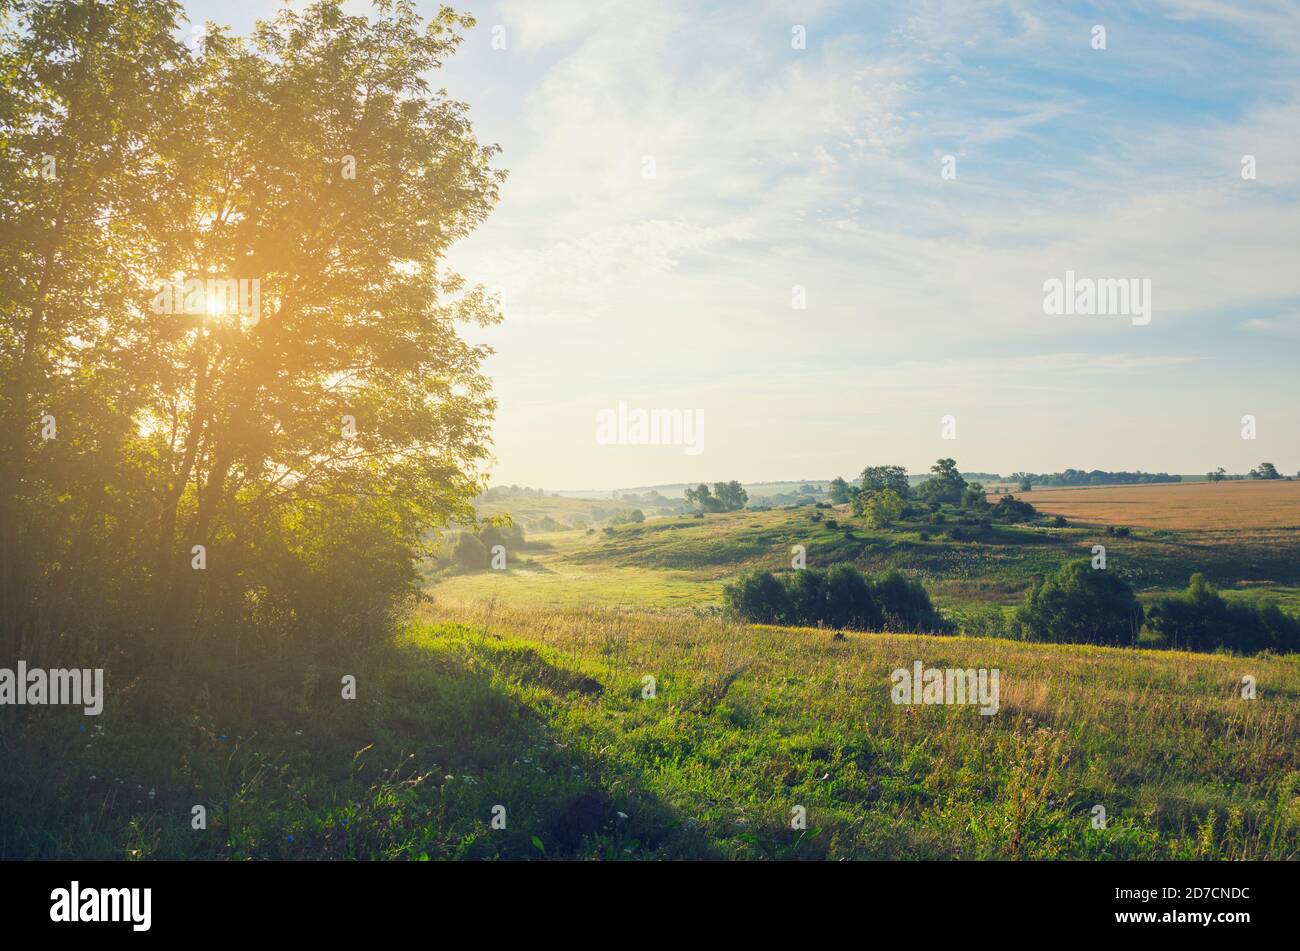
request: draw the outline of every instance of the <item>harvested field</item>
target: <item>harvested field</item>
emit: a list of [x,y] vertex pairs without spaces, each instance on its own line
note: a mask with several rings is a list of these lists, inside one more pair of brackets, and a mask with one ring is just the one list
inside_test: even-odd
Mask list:
[[1028,493],[1016,493],[1041,511],[1084,522],[1186,530],[1287,528],[1300,528],[1300,481],[1271,480],[1210,483],[1181,483],[1060,489],[1036,489]]

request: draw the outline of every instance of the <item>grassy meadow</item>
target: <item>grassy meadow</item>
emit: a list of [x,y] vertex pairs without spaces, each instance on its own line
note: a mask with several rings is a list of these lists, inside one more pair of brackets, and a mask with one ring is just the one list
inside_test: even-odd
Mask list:
[[[48,794],[20,797],[11,772],[2,780],[8,817],[0,855],[104,858],[605,858],[1293,859],[1300,849],[1300,664],[1295,657],[1249,658],[1035,644],[972,638],[747,627],[712,618],[625,608],[424,607],[397,641],[358,671],[359,703],[332,703],[338,669],[285,672],[287,692],[205,696],[206,710],[183,717],[157,716],[163,698],[142,684],[133,702],[107,710],[87,735],[66,711],[48,711],[40,745],[10,734],[24,776]],[[918,659],[937,666],[998,667],[1002,685],[999,711],[987,718],[968,706],[896,706],[889,700],[890,671]],[[191,829],[190,803],[209,803],[208,830]],[[1239,685],[1245,674],[1257,678],[1259,699],[1242,700]],[[790,828],[795,806],[806,809],[807,829]],[[1108,816],[1105,830],[1090,822],[1099,804]],[[491,827],[496,806],[505,808],[505,828]],[[646,675],[655,680],[654,698],[645,697]],[[177,691],[172,709],[192,707]]]
[[[1015,603],[1028,579],[1105,540],[1116,568],[1145,583],[1144,597],[1175,588],[1194,568],[1214,573],[1232,598],[1272,598],[1294,611],[1300,591],[1294,538],[1278,530],[1136,529],[1128,538],[1108,538],[1097,526],[996,526],[990,537],[963,542],[865,529],[846,512],[802,507],[532,535],[504,570],[436,575],[394,641],[355,661],[282,662],[245,687],[232,670],[157,672],[114,687],[121,700],[95,719],[52,708],[6,724],[0,742],[17,767],[0,777],[0,857],[180,858],[628,858],[1294,859],[1300,849],[1300,657],[1249,657],[1027,643],[990,637],[832,631],[737,624],[722,615],[720,588],[744,566],[783,567],[793,544],[805,545],[810,565],[845,559],[871,569],[895,564],[922,575],[946,613],[961,620]],[[1000,709],[990,717],[971,707],[892,704],[890,672],[919,660],[927,666],[1000,669]],[[343,674],[357,676],[358,701],[339,702]],[[207,809],[207,830],[191,828],[193,804]],[[1255,678],[1258,698],[1242,699],[1243,677]],[[806,810],[806,829],[790,827],[794,807]],[[1106,828],[1092,825],[1096,806],[1105,809]]]

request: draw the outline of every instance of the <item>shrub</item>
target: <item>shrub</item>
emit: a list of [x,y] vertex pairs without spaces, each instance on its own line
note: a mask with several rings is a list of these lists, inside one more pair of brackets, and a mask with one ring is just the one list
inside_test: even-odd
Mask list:
[[1128,537],[1131,533],[1131,528],[1124,526],[1116,526],[1112,525],[1107,527],[1106,534],[1111,537]]
[[881,614],[881,624],[887,630],[924,631],[944,632],[948,627],[941,615],[933,606],[928,593],[920,582],[908,578],[897,569],[890,569],[872,579],[871,594]]
[[1022,639],[1062,643],[1085,643],[1122,646],[1134,646],[1143,620],[1143,611],[1130,586],[1112,572],[1093,569],[1086,560],[1065,564],[1055,576],[1043,580],[1030,590],[1016,615],[1016,627]]
[[827,570],[810,568],[777,576],[769,571],[748,572],[724,588],[724,599],[729,610],[739,618],[757,623],[787,623],[811,626],[821,624],[835,629],[892,630],[947,632],[950,627],[933,605],[923,586],[893,569],[869,579],[853,566],[842,564]]
[[1068,527],[1068,521],[1062,515],[1056,515],[1052,522],[1053,527],[1061,528]]
[[1163,638],[1166,647],[1194,651],[1211,651],[1224,649],[1248,653],[1270,650],[1285,652],[1300,650],[1300,621],[1285,614],[1272,602],[1257,605],[1227,602],[1201,574],[1197,573],[1190,578],[1188,588],[1179,595],[1156,602],[1150,609],[1148,620],[1150,629]]
[[891,489],[887,489],[873,493],[865,502],[862,507],[868,524],[872,527],[883,528],[890,526],[901,516],[904,508],[904,502],[902,497]]
[[489,559],[488,550],[481,540],[468,532],[459,534],[452,553],[452,559],[461,571],[474,571],[486,569]]
[[791,619],[791,606],[787,588],[770,571],[756,570],[742,575],[734,582],[724,587],[723,596],[727,607],[743,619],[757,623],[781,623]]
[[1006,494],[993,506],[990,514],[998,520],[1010,522],[1019,522],[1026,521],[1036,516],[1037,512],[1033,505],[1022,500],[1017,499],[1012,495]]

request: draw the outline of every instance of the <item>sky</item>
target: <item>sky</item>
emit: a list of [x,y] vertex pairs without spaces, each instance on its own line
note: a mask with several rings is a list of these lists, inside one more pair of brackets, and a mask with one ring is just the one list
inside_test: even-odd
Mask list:
[[[737,479],[746,482],[852,476],[869,464],[897,464],[922,473],[938,457],[955,457],[963,471],[1057,471],[1068,467],[1200,473],[1219,466],[1240,473],[1265,460],[1294,475],[1300,461],[1300,3],[1161,0],[1120,4],[963,0],[702,2],[698,0],[500,0],[453,4],[479,21],[433,83],[466,104],[480,141],[498,144],[509,176],[490,220],[451,252],[449,266],[502,295],[505,322],[466,334],[496,349],[487,366],[498,402],[491,481],[567,490]],[[1072,272],[1079,279],[1132,281],[1149,290],[1149,316],[1045,313],[1046,289]],[[628,411],[677,411],[703,423],[693,445],[637,444],[636,433],[605,439],[596,422],[623,403]],[[242,30],[278,9],[278,0],[189,0],[192,21],[214,20]]]

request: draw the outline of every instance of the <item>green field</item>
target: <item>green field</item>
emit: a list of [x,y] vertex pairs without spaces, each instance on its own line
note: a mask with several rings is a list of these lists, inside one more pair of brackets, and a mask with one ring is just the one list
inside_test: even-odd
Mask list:
[[[0,778],[5,814],[0,857],[183,858],[997,858],[1300,858],[1300,666],[1297,658],[1241,658],[900,634],[849,634],[757,627],[626,609],[481,608],[426,610],[393,645],[355,666],[283,667],[251,689],[208,676],[199,705],[191,697],[197,681],[142,678],[127,702],[107,709],[88,737],[68,710],[50,709],[4,737],[13,767]],[[998,714],[986,717],[970,706],[896,706],[890,700],[890,671],[919,660],[929,665],[1001,669]],[[343,671],[358,676],[359,701],[340,702],[336,686]],[[209,828],[195,832],[188,821],[193,803],[207,804]],[[1258,699],[1241,699],[1240,681],[1257,678]],[[806,829],[790,826],[796,806],[806,814]],[[505,828],[491,826],[495,807],[505,809]],[[1097,805],[1107,813],[1105,829],[1092,825]],[[645,676],[655,677],[655,696],[645,697]]]
[[[777,510],[656,519],[614,528],[611,533],[575,531],[529,535],[525,549],[508,555],[506,570],[433,577],[432,597],[448,604],[500,603],[509,605],[567,607],[588,605],[719,610],[722,585],[747,567],[788,569],[793,545],[805,546],[809,567],[848,562],[869,570],[897,567],[922,578],[940,606],[957,610],[1018,603],[1034,577],[1051,573],[1067,561],[1090,556],[1093,544],[1106,546],[1109,566],[1147,597],[1183,588],[1192,572],[1200,571],[1232,597],[1274,597],[1281,605],[1300,609],[1300,531],[1276,528],[1245,531],[1134,529],[1128,538],[1109,537],[1097,526],[996,525],[972,540],[954,541],[942,532],[947,526],[930,527],[924,540],[919,531],[885,531],[866,528],[843,505],[829,511],[805,506]],[[838,528],[826,528],[825,519],[835,519]]]
[[[1234,599],[1272,598],[1290,611],[1300,607],[1300,560],[1294,531],[1138,530],[1120,539],[1091,526],[993,525],[976,539],[866,529],[846,511],[807,507],[655,520],[611,529],[532,534],[502,570],[430,575],[427,599],[392,642],[353,660],[288,656],[258,669],[145,670],[89,728],[74,710],[44,709],[6,724],[0,740],[13,766],[0,776],[0,858],[761,858],[1121,858],[1296,859],[1300,850],[1300,657],[1251,657],[1026,643],[993,637],[826,631],[744,625],[723,616],[721,587],[745,567],[787,568],[793,544],[806,547],[809,566],[848,561],[870,570],[896,565],[922,578],[959,630],[979,635],[978,613],[1013,606],[1034,577],[1106,543],[1111,564],[1149,599],[1179,589],[1193,570],[1205,571]],[[893,704],[890,673],[919,661],[928,666],[1000,670],[998,713],[983,717],[974,707]],[[340,700],[342,675],[357,676],[359,700]],[[195,803],[209,810],[207,830],[189,824]],[[1242,696],[1247,676],[1258,686],[1255,700]]]

